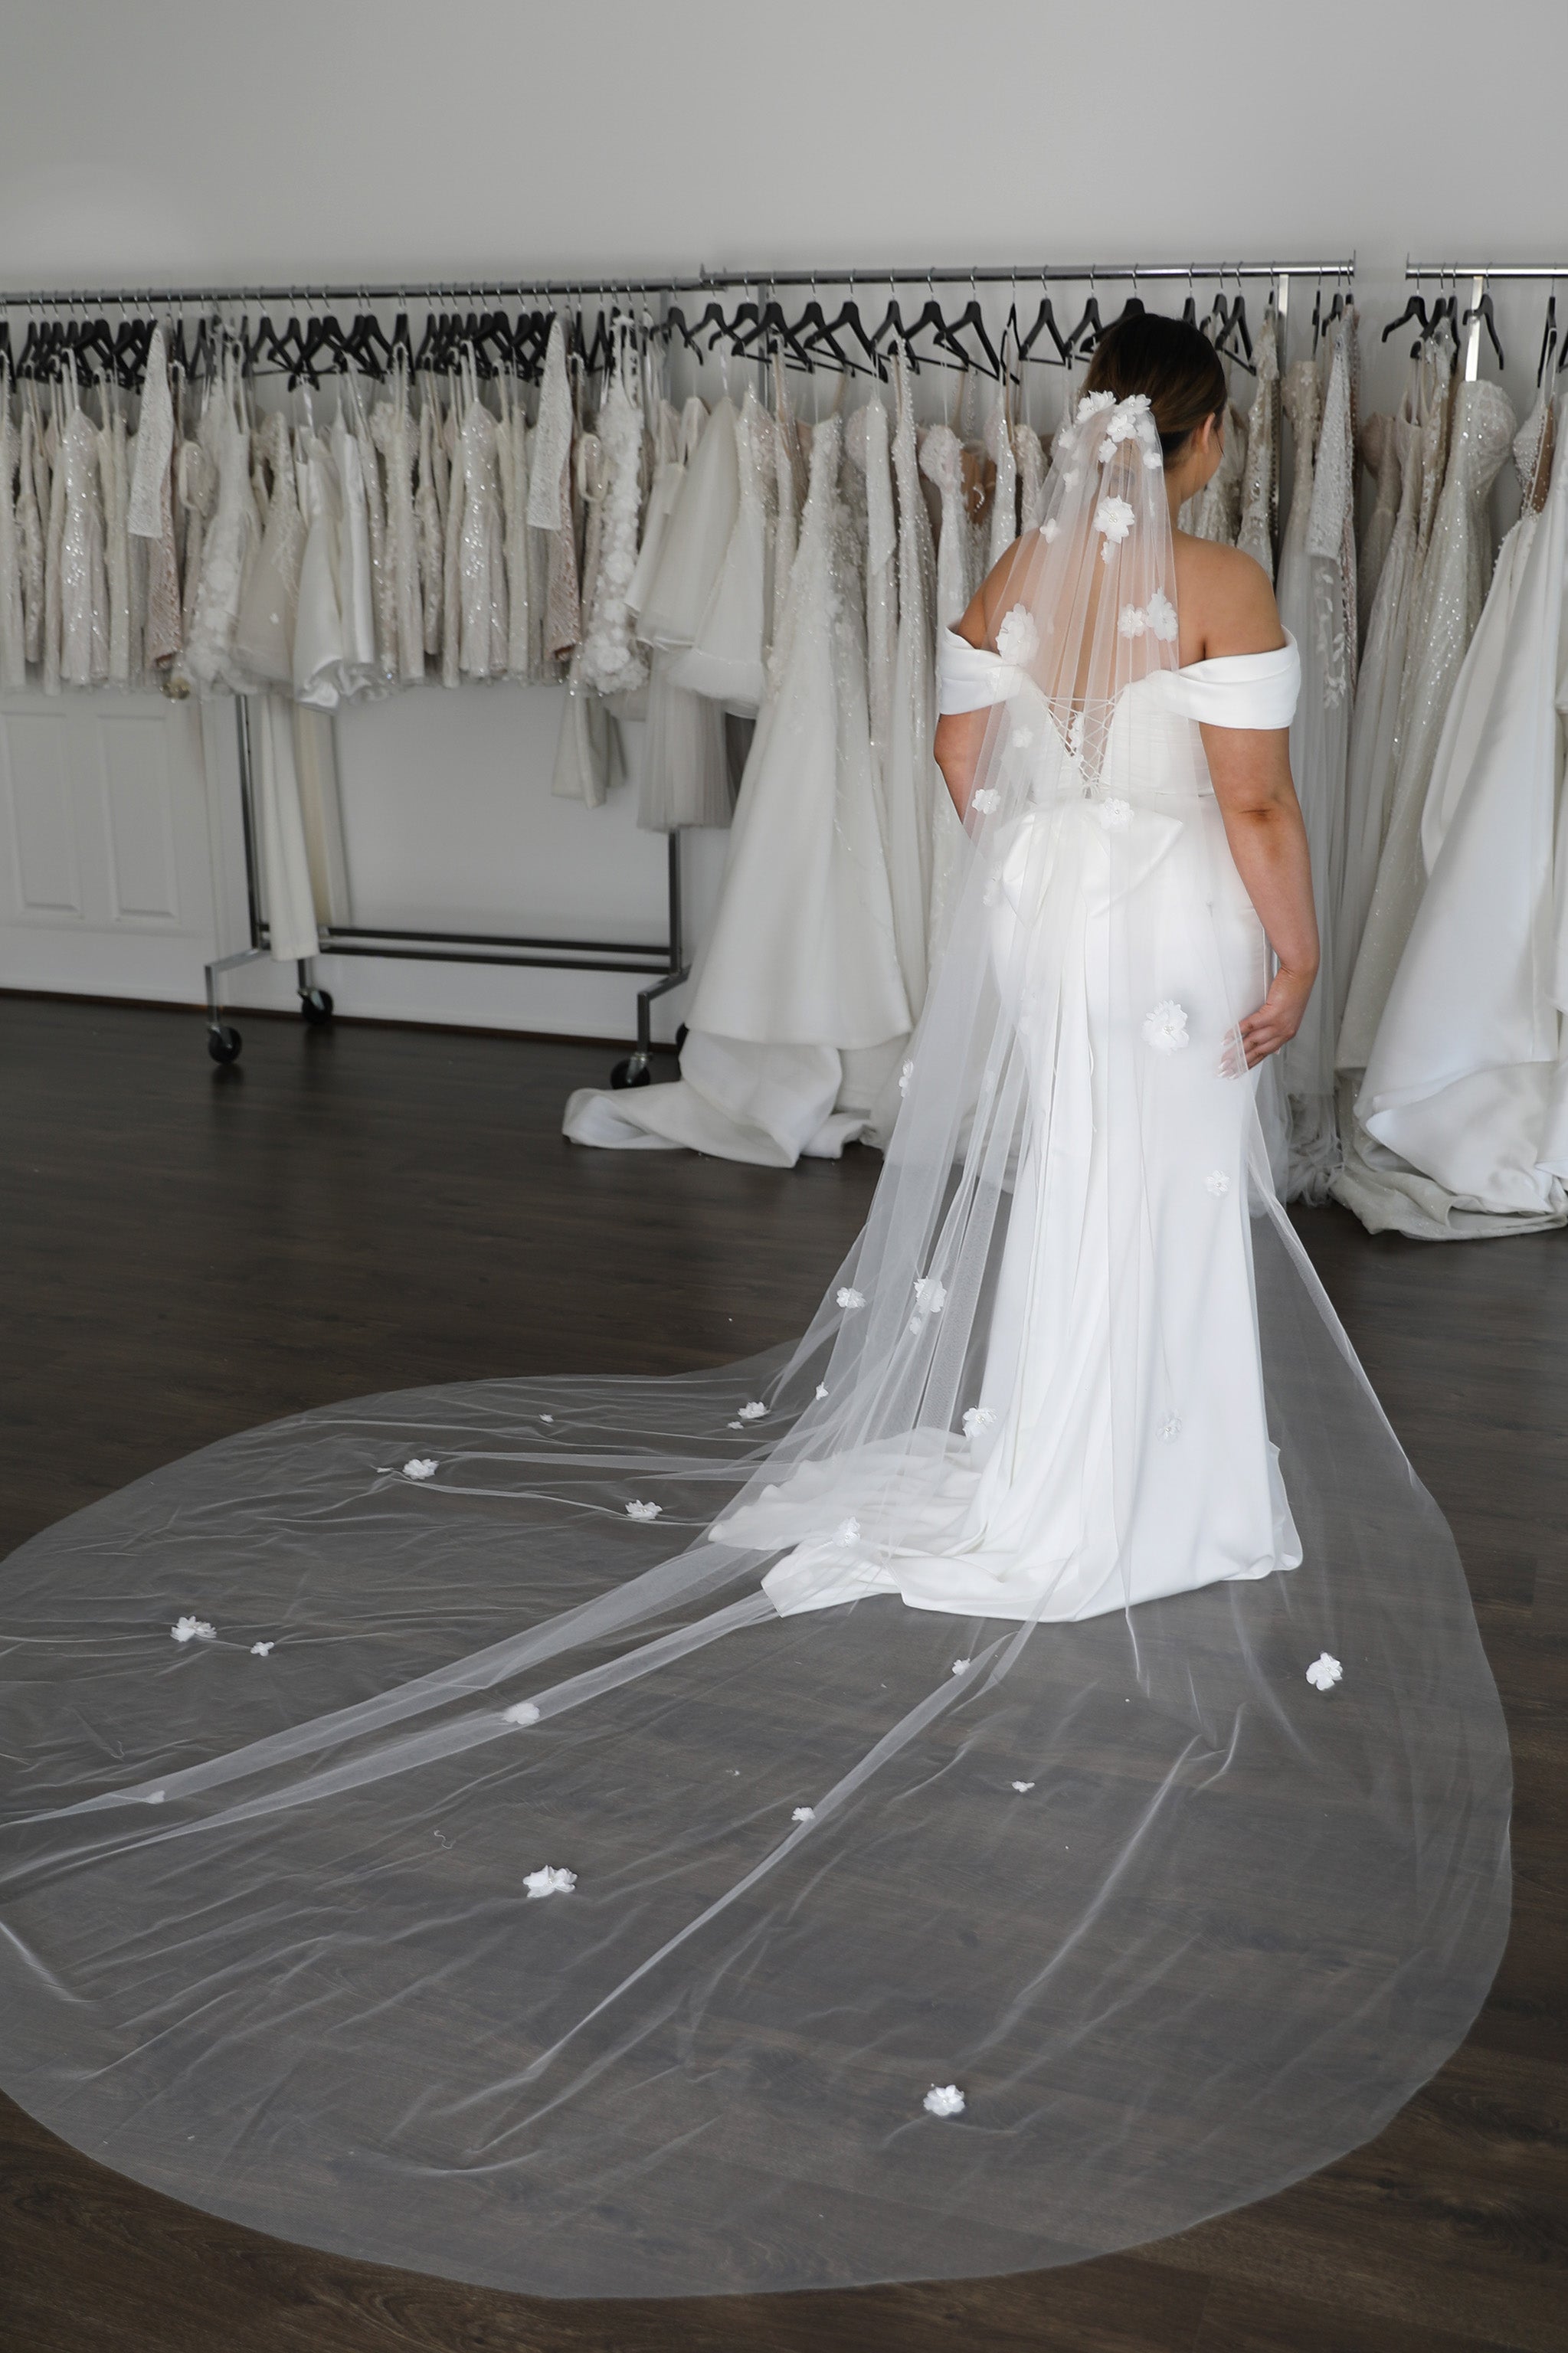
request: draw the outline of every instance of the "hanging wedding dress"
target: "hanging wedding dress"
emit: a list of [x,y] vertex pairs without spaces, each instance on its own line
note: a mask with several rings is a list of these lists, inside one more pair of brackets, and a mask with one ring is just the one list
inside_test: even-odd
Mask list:
[[185,663],[192,681],[204,691],[248,682],[234,658],[234,641],[248,562],[260,530],[250,477],[249,435],[243,415],[243,396],[237,360],[225,362],[220,380],[209,388],[199,435],[217,487],[200,540],[200,562],[193,610],[187,625]]
[[1240,527],[1248,443],[1247,420],[1233,403],[1226,404],[1220,465],[1209,482],[1180,509],[1178,527],[1194,536],[1225,545],[1236,545]]
[[[1490,591],[1445,713],[1419,837],[1425,887],[1387,998],[1356,1104],[1366,1139],[1336,1190],[1372,1231],[1393,1229],[1419,1239],[1466,1239],[1568,1223],[1568,1063],[1563,1052],[1563,1009],[1568,1006],[1568,907],[1561,841],[1564,715],[1568,711],[1568,637],[1564,637],[1563,588],[1568,555],[1568,466],[1542,445],[1561,450],[1568,398],[1533,418],[1515,444],[1526,507],[1500,552]],[[1543,513],[1535,503],[1550,477]]]
[[26,683],[22,544],[17,483],[22,463],[22,435],[12,417],[9,360],[0,358],[0,693],[19,691]]
[[1040,527],[1044,520],[1048,501],[1045,456],[1039,435],[1026,419],[1014,427],[1013,437],[1019,487],[1020,533],[1022,536]]
[[420,681],[424,675],[424,628],[419,572],[419,529],[416,519],[414,488],[416,440],[409,404],[407,355],[398,350],[387,396],[376,404],[369,420],[371,443],[380,451],[386,470],[386,512],[385,532],[387,670],[401,685]]
[[1364,653],[1371,628],[1377,591],[1403,501],[1404,420],[1402,412],[1372,415],[1361,427],[1357,442],[1362,464],[1374,479],[1374,501],[1358,551],[1359,643]]
[[[1146,406],[1087,403],[1010,611],[969,801],[967,877],[868,1221],[794,1352],[673,1379],[481,1381],[358,1399],[209,1446],[32,1539],[0,1570],[7,1739],[0,1761],[5,2089],[102,2162],[245,2225],[534,2295],[600,2297],[972,2277],[1140,2245],[1298,2179],[1376,2133],[1465,2035],[1507,1929],[1508,1741],[1452,1540],[1385,1422],[1260,1169],[1249,1086],[1226,1052],[1256,996],[1264,937],[1230,861],[1199,725],[1278,724],[1288,707],[1287,653],[1177,669],[1177,614],[1163,474]],[[851,712],[859,588],[836,537],[839,425],[817,428],[779,689],[751,790]]]
[[[968,607],[983,577],[967,505],[963,445],[954,428],[944,423],[930,427],[919,438],[919,469],[940,495],[940,526],[937,542],[934,618],[937,636],[955,626]],[[934,965],[942,953],[966,871],[962,833],[945,786],[938,776],[931,788],[931,874],[928,896],[927,962]]]
[[912,1023],[898,969],[870,746],[857,553],[845,525],[838,485],[842,425],[835,416],[813,430],[810,490],[777,654],[779,681],[760,719],[743,780],[718,907],[694,981],[678,1083],[613,1092],[578,1091],[567,1103],[563,1130],[575,1143],[681,1146],[764,1165],[789,1166],[802,1155],[834,1157],[867,1128],[870,1109]]
[[1397,414],[1389,419],[1389,445],[1400,472],[1399,501],[1372,604],[1353,710],[1347,789],[1345,869],[1340,912],[1339,950],[1347,992],[1361,943],[1383,847],[1390,791],[1399,753],[1398,722],[1403,679],[1408,654],[1415,573],[1417,520],[1421,485],[1422,438],[1414,420]]
[[868,712],[885,851],[892,871],[891,819],[887,790],[897,664],[897,535],[891,450],[886,408],[875,395],[852,415],[845,436],[847,453],[864,479],[866,524],[863,563]]
[[1364,1070],[1424,885],[1419,848],[1421,819],[1444,716],[1486,596],[1493,559],[1489,505],[1492,486],[1509,451],[1518,421],[1507,395],[1495,384],[1478,380],[1459,385],[1447,470],[1434,512],[1425,560],[1420,557],[1398,724],[1399,746],[1376,878],[1346,1004],[1337,1058],[1341,1070]]
[[[768,605],[772,563],[772,509],[776,496],[773,425],[753,389],[748,387],[739,413],[729,426],[736,459],[736,497],[727,543],[691,641],[669,672],[677,688],[704,696],[734,713],[754,716],[761,705],[765,685],[764,651],[769,634]],[[657,607],[644,617],[644,632],[659,628]],[[720,402],[708,428],[713,433],[727,404]],[[654,599],[669,595],[662,571]]]
[[661,532],[657,566],[638,599],[639,637],[652,648],[648,712],[637,821],[641,829],[668,832],[685,826],[727,827],[732,811],[722,712],[717,703],[682,686],[674,676],[702,622],[735,531],[740,497],[736,411],[724,396],[706,417],[695,450],[668,491],[672,502]]
[[[58,685],[86,687],[101,682],[108,676],[110,632],[108,588],[104,566],[104,523],[100,498],[97,435],[77,393],[74,377],[68,377],[64,421],[54,473],[59,497],[51,504],[51,537],[56,540],[59,608]],[[59,508],[59,533],[54,532],[54,504]]]
[[236,659],[249,678],[272,685],[287,686],[293,677],[293,648],[306,527],[298,501],[294,451],[286,416],[275,411],[261,427],[256,438],[268,488],[258,555],[247,576],[235,631]]
[[984,446],[995,470],[989,520],[987,572],[993,568],[1019,536],[1020,481],[1013,438],[1008,423],[1006,386],[1000,384],[986,427]]
[[925,999],[928,970],[928,933],[933,858],[933,823],[938,794],[946,794],[932,754],[936,713],[935,651],[936,555],[918,471],[917,438],[908,366],[901,349],[895,355],[897,408],[891,456],[896,494],[898,619],[885,789],[888,826],[888,868],[894,927],[900,968],[912,1017],[917,1018]]
[[175,516],[175,496],[177,426],[168,377],[165,343],[162,327],[154,327],[149,346],[127,512],[127,532],[147,546],[143,652],[145,668],[160,676],[167,674],[178,658],[184,643]]
[[1256,385],[1246,425],[1246,446],[1236,544],[1257,562],[1272,583],[1275,577],[1273,520],[1278,472],[1278,445],[1281,400],[1276,330],[1272,317],[1266,317],[1255,342]]
[[[619,725],[585,674],[584,646],[579,643],[573,650],[567,672],[551,787],[554,797],[577,799],[589,807],[601,807],[612,785],[620,782],[624,771]],[[577,436],[575,464],[577,492],[584,516],[581,606],[586,632],[598,594],[602,558],[604,510],[609,484],[609,468],[600,435],[584,430]]]
[[582,678],[602,695],[633,693],[646,683],[647,663],[636,642],[629,596],[638,556],[638,528],[641,497],[642,427],[641,413],[630,396],[635,378],[624,352],[612,373],[600,410],[599,427],[607,474],[598,582],[588,613],[582,653]]

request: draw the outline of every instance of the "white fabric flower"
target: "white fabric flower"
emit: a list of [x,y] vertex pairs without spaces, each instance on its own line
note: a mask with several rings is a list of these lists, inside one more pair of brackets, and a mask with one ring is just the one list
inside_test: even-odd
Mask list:
[[503,1712],[503,1720],[517,1726],[529,1726],[540,1721],[540,1711],[537,1705],[530,1701],[523,1701]]
[[1095,814],[1097,821],[1104,830],[1110,832],[1126,829],[1131,823],[1134,812],[1131,803],[1116,796],[1107,796],[1096,802]]
[[148,1805],[160,1804],[165,1801],[166,1792],[163,1789],[158,1789],[147,1794],[144,1800]]
[[1061,477],[1064,486],[1070,489],[1075,487],[1080,479],[1080,469],[1075,466],[1064,468]]
[[1037,626],[1031,611],[1022,604],[1017,604],[1008,611],[998,627],[996,637],[997,650],[1002,660],[1017,667],[1026,667],[1038,653],[1040,642]]
[[1231,1180],[1224,1170],[1216,1169],[1210,1172],[1204,1181],[1206,1190],[1216,1198],[1221,1198],[1229,1193]]
[[738,1430],[743,1429],[744,1425],[738,1420],[732,1419],[726,1425],[729,1430]]
[[1033,1789],[1036,1785],[1034,1781],[1015,1780],[1011,1784],[1013,1790],[1020,1794],[1024,1794]]
[[960,1675],[969,1670],[972,1662],[969,1657],[963,1657],[952,1661],[950,1672],[955,1676]]
[[739,1408],[739,1417],[742,1421],[751,1421],[765,1417],[768,1409],[764,1402],[753,1400]]
[[930,1277],[916,1279],[914,1286],[915,1297],[928,1314],[939,1314],[946,1302],[947,1295],[945,1287],[940,1281]]
[[836,1293],[836,1304],[847,1311],[854,1311],[864,1307],[865,1302],[864,1294],[854,1286],[841,1286]]
[[1184,1009],[1176,1000],[1162,1000],[1146,1017],[1142,1026],[1145,1039],[1152,1050],[1160,1053],[1171,1054],[1184,1049],[1191,1043],[1187,1029],[1187,1017]]
[[1143,463],[1146,469],[1151,470],[1161,470],[1163,467],[1163,452],[1158,448],[1151,449],[1145,448],[1143,454]]
[[1094,416],[1116,406],[1116,396],[1107,389],[1081,396],[1075,413],[1075,421],[1080,427]]
[[913,1060],[907,1060],[902,1065],[898,1083],[898,1089],[901,1098],[906,1097],[910,1082],[915,1072],[915,1064]]
[[573,1892],[577,1883],[577,1874],[569,1870],[546,1866],[526,1875],[524,1883],[529,1901],[556,1894]]
[[403,1476],[414,1481],[425,1481],[433,1476],[438,1467],[435,1458],[411,1458],[403,1464]]
[[816,1818],[814,1809],[809,1806],[800,1806],[793,1810],[791,1820],[798,1824],[809,1823]]
[[178,1643],[185,1644],[194,1639],[205,1641],[216,1640],[216,1630],[213,1625],[194,1616],[182,1616],[170,1630],[172,1638]]
[[1159,1434],[1161,1440],[1167,1442],[1173,1442],[1181,1435],[1183,1425],[1180,1416],[1171,1413],[1160,1425]]
[[860,1541],[861,1530],[859,1520],[852,1515],[842,1522],[835,1531],[833,1541],[841,1546],[850,1546]]
[[995,787],[980,787],[972,792],[969,805],[982,815],[993,812],[1000,805],[1000,793]]
[[258,1641],[250,1646],[250,1654],[266,1659],[275,1646],[274,1641]]
[[1340,1662],[1325,1651],[1305,1671],[1307,1679],[1316,1689],[1325,1692],[1332,1688],[1342,1677],[1343,1670]]
[[1034,732],[1032,728],[1022,725],[1013,727],[1011,738],[1012,748],[1020,751],[1028,749],[1034,742]]
[[967,1409],[962,1417],[962,1426],[965,1436],[971,1440],[983,1430],[992,1426],[996,1418],[993,1409],[980,1406]]
[[625,1507],[628,1517],[635,1521],[650,1522],[654,1520],[662,1514],[662,1506],[654,1501],[629,1500]]
[[814,1392],[816,1401],[825,1400],[829,1394],[826,1385],[819,1382]]
[[926,2111],[938,2117],[947,2117],[961,2114],[966,2105],[964,2095],[956,2085],[949,2084],[945,2086],[933,2085],[925,2096],[923,2105]]
[[[1056,517],[1047,518],[1042,527],[1042,536],[1046,544],[1052,543],[1059,534],[1060,525]],[[1072,479],[1075,480],[1075,472]]]
[[1119,543],[1128,537],[1135,521],[1134,510],[1127,501],[1113,495],[1101,499],[1097,506],[1093,520],[1094,528],[1103,535],[1108,543]]
[[1178,618],[1175,607],[1161,590],[1156,589],[1150,597],[1147,608],[1149,625],[1156,638],[1165,642],[1174,641],[1178,634]]
[[548,1413],[541,1413],[539,1418],[543,1423],[548,1424],[553,1423],[554,1416]]

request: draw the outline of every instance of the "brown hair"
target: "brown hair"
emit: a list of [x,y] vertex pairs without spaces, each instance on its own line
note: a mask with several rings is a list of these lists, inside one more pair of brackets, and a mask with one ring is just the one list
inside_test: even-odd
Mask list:
[[1161,314],[1139,311],[1124,314],[1107,327],[1096,343],[1082,387],[1084,394],[1108,390],[1119,400],[1141,392],[1150,399],[1166,459],[1170,459],[1207,417],[1223,413],[1228,394],[1224,367],[1211,343],[1196,327]]

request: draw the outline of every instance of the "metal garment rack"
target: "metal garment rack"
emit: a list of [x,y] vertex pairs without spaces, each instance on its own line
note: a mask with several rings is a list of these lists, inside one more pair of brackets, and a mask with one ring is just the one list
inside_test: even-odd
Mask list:
[[1467,278],[1471,285],[1470,303],[1467,311],[1467,332],[1465,347],[1464,381],[1478,379],[1483,321],[1479,308],[1489,280],[1549,282],[1568,278],[1568,264],[1488,264],[1445,262],[1440,263],[1416,262],[1407,259],[1404,275],[1407,283],[1419,283],[1430,279],[1457,284]]
[[[439,283],[292,282],[194,287],[133,287],[0,291],[0,313],[66,309],[214,311],[261,303],[436,306],[477,299],[567,301],[593,296],[657,299],[738,289],[872,285],[1026,286],[1059,282],[1125,284],[1244,280],[1271,283],[1283,366],[1291,278],[1354,279],[1355,255],[1327,259],[1043,263],[859,267],[832,261],[816,269],[701,269],[695,276],[584,273],[533,280],[477,275]],[[323,955],[653,975],[637,993],[637,1046],[612,1071],[613,1085],[644,1084],[651,1074],[652,1002],[690,976],[683,946],[679,833],[668,836],[667,937],[658,944],[353,924],[320,928]],[[208,1051],[218,1063],[232,1063],[242,1050],[239,1032],[223,1019],[220,977],[270,954],[270,936],[259,890],[250,722],[248,698],[235,698],[249,944],[207,965]],[[313,1026],[331,1020],[334,1006],[306,959],[296,965],[301,1012]]]

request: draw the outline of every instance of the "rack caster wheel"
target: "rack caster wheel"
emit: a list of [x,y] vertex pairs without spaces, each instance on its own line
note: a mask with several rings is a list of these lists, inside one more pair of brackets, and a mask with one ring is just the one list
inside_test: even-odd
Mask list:
[[674,1041],[677,1054],[683,1050],[688,1035],[687,1025],[683,1022],[677,1026]]
[[332,1021],[335,1003],[329,991],[314,987],[300,996],[300,1009],[304,1021],[313,1028],[323,1028]]
[[649,1085],[652,1082],[652,1074],[647,1056],[638,1051],[615,1065],[610,1075],[610,1086],[615,1090]]
[[207,1049],[210,1058],[218,1065],[230,1065],[238,1060],[242,1047],[242,1036],[237,1029],[226,1024],[209,1029],[207,1035]]

